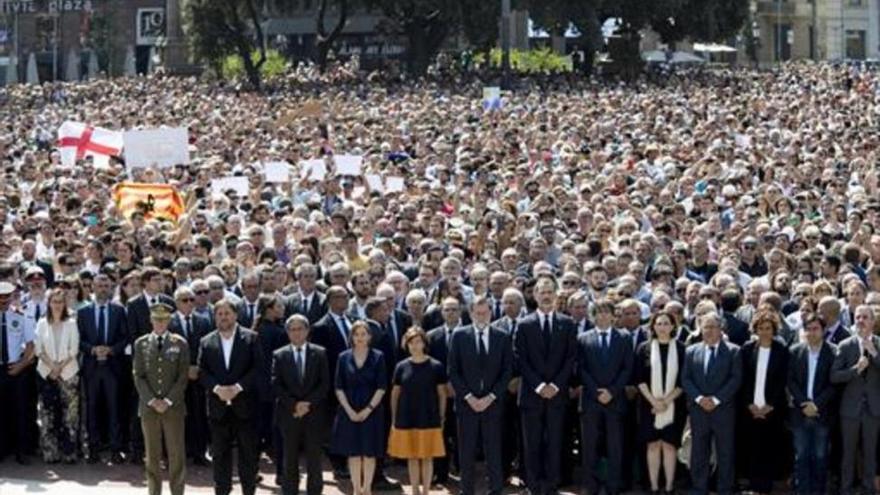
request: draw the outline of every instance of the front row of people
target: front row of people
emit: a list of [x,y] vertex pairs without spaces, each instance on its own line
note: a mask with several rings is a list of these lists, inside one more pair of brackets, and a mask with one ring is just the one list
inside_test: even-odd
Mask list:
[[[856,333],[836,347],[825,341],[822,321],[806,314],[802,341],[789,349],[775,336],[780,322],[772,314],[758,312],[752,322],[754,338],[741,348],[724,339],[722,319],[713,311],[698,317],[699,338],[687,347],[675,334],[675,318],[665,311],[654,314],[648,326],[652,337],[634,348],[630,333],[613,328],[614,304],[600,300],[592,307],[595,328],[578,336],[570,318],[554,310],[555,286],[542,280],[534,288],[539,310],[519,320],[511,333],[491,324],[492,310],[486,297],[474,298],[470,324],[449,335],[446,367],[428,355],[428,338],[420,328],[410,328],[400,340],[409,357],[398,362],[389,380],[385,355],[370,343],[381,337],[363,320],[352,324],[347,338],[351,348],[339,354],[332,385],[326,350],[309,341],[309,321],[295,314],[285,322],[290,344],[273,352],[271,372],[275,420],[283,439],[278,461],[283,464],[282,493],[298,493],[300,454],[306,455],[307,494],[322,493],[322,456],[331,389],[337,402],[329,453],[348,459],[354,494],[370,494],[377,461],[386,455],[407,460],[413,494],[428,494],[432,479],[433,459],[446,455],[442,430],[447,411],[447,394],[452,394],[456,417],[462,494],[475,494],[475,465],[480,451],[486,462],[489,494],[501,493],[504,482],[502,459],[504,408],[519,406],[525,480],[531,494],[557,493],[564,413],[572,383],[577,383],[584,483],[587,493],[618,493],[622,487],[627,409],[638,407],[639,437],[646,447],[648,481],[653,492],[672,492],[683,431],[689,422],[690,439],[689,466],[693,493],[708,493],[713,458],[719,493],[732,493],[738,462],[749,476],[752,492],[769,493],[777,476],[786,421],[793,431],[795,460],[794,483],[798,493],[820,493],[826,491],[829,435],[839,411],[842,439],[841,492],[849,493],[854,483],[860,442],[862,489],[873,492],[880,410],[880,343],[872,333],[874,314],[866,305],[855,310]],[[202,339],[198,353],[199,380],[209,395],[208,404],[216,493],[226,495],[232,490],[232,445],[238,448],[238,471],[244,495],[252,495],[256,488],[258,449],[255,425],[257,378],[263,359],[256,333],[237,326],[234,306],[224,300],[215,306],[217,330]],[[159,494],[161,441],[164,436],[173,495],[183,493],[185,472],[184,421],[190,351],[184,338],[166,331],[172,310],[160,303],[151,308],[153,332],[135,341],[134,371],[147,456],[146,469],[150,494]],[[518,405],[504,403],[512,380],[518,384]],[[602,452],[607,461],[606,476],[596,474]],[[629,386],[642,396],[638,402],[626,398]],[[63,359],[62,346],[48,356]],[[64,361],[48,373],[64,373]]]

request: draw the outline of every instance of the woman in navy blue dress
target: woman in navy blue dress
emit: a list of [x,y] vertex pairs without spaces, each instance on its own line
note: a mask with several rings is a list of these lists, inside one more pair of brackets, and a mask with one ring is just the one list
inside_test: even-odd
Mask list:
[[350,474],[355,495],[369,495],[377,458],[385,453],[385,417],[383,396],[387,388],[387,374],[383,353],[370,347],[371,334],[365,321],[356,321],[351,328],[350,339],[352,348],[340,354],[335,375],[335,393],[340,405],[334,423],[330,451],[335,454],[348,457]]

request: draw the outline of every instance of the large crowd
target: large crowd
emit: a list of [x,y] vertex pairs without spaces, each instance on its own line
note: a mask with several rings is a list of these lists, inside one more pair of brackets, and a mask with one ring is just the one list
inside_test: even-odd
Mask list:
[[[305,461],[304,492],[320,494],[325,462],[355,495],[400,488],[388,468],[404,460],[412,494],[447,485],[469,495],[485,472],[485,492],[497,494],[513,483],[536,495],[575,485],[590,493],[652,492],[876,493],[880,487],[877,450],[880,431],[880,147],[880,76],[858,66],[792,64],[774,71],[708,70],[647,83],[621,84],[566,75],[522,77],[497,105],[484,106],[482,88],[494,85],[493,76],[442,72],[418,81],[337,67],[324,74],[302,67],[258,94],[215,81],[155,76],[0,88],[0,332],[0,453],[22,463],[144,464],[150,493],[159,494],[164,462],[174,495],[184,492],[187,465],[211,465],[217,495],[231,493],[234,455],[243,494],[256,492],[259,458],[270,458],[284,495],[300,491],[300,460]],[[89,159],[62,166],[55,131],[68,119],[110,129],[188,127],[191,163],[135,170],[116,157],[103,167]],[[151,220],[149,207],[125,217],[112,199],[112,186],[125,181],[172,185],[187,203],[178,221]],[[287,183],[267,182],[260,163],[286,160],[296,172]],[[212,178],[247,176],[248,194],[211,190]],[[363,156],[362,175],[339,175],[333,157],[343,154]],[[301,162],[323,158],[328,172],[321,180],[295,169]],[[405,179],[402,190],[370,184],[366,175]]]

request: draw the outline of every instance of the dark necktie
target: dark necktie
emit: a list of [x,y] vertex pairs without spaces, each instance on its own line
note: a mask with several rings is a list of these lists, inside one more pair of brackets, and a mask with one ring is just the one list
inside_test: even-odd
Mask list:
[[304,380],[303,358],[302,355],[302,348],[297,348],[296,351],[295,364],[300,382],[301,384]]
[[350,330],[346,321],[344,317],[339,317],[339,322],[341,330],[342,329],[346,345],[350,345]]
[[706,370],[706,374],[708,375],[711,371],[714,365],[716,358],[716,353],[717,347],[715,346],[711,346],[710,349],[710,353]]
[[108,338],[106,328],[106,308],[103,304],[99,307],[98,322],[98,333],[101,345],[106,345],[108,342]]
[[189,340],[190,336],[192,332],[192,316],[188,315],[186,318],[184,333],[187,340]]
[[5,312],[0,312],[0,364],[7,365],[8,355],[8,351],[9,347],[7,329],[6,316]]
[[255,315],[254,312],[254,304],[252,303],[248,303],[248,317],[251,323],[253,323]]
[[484,339],[486,334],[486,330],[478,330],[478,350],[480,358],[484,359],[488,357],[488,353]]
[[497,300],[495,302],[495,306],[493,315],[493,319],[497,319],[501,317],[501,302]]
[[157,348],[160,353],[162,352],[163,348],[164,340],[164,336],[158,336],[157,343]]
[[311,299],[307,298],[303,300],[303,309],[304,315],[309,315],[311,310]]
[[551,342],[551,330],[550,319],[549,315],[543,317],[542,330],[542,335],[544,346],[545,353],[549,353],[549,350]]
[[608,332],[603,332],[602,335],[602,349],[603,355],[606,355],[609,349],[609,339]]
[[40,305],[39,303],[35,303],[34,322],[39,321],[39,320],[41,316],[41,310]]

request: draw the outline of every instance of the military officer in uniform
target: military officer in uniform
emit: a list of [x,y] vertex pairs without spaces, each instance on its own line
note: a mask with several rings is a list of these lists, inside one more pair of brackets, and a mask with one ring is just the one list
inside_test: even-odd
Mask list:
[[[23,313],[13,310],[10,306],[15,286],[7,282],[0,282],[0,404],[8,405],[0,408],[0,438],[6,439],[0,442],[0,460],[4,455],[14,452],[17,462],[21,464],[29,464],[26,456],[28,436],[28,426],[27,401],[21,399],[26,396],[27,388],[27,370],[34,358],[34,327]],[[14,445],[12,452],[5,450]]]
[[145,442],[146,464],[146,476],[150,495],[160,495],[162,486],[160,463],[163,450],[162,441],[164,437],[172,495],[183,495],[185,485],[185,397],[190,361],[187,340],[166,330],[174,312],[174,307],[161,302],[150,306],[152,332],[138,338],[134,345],[133,372],[135,385],[139,398],[139,414]]

